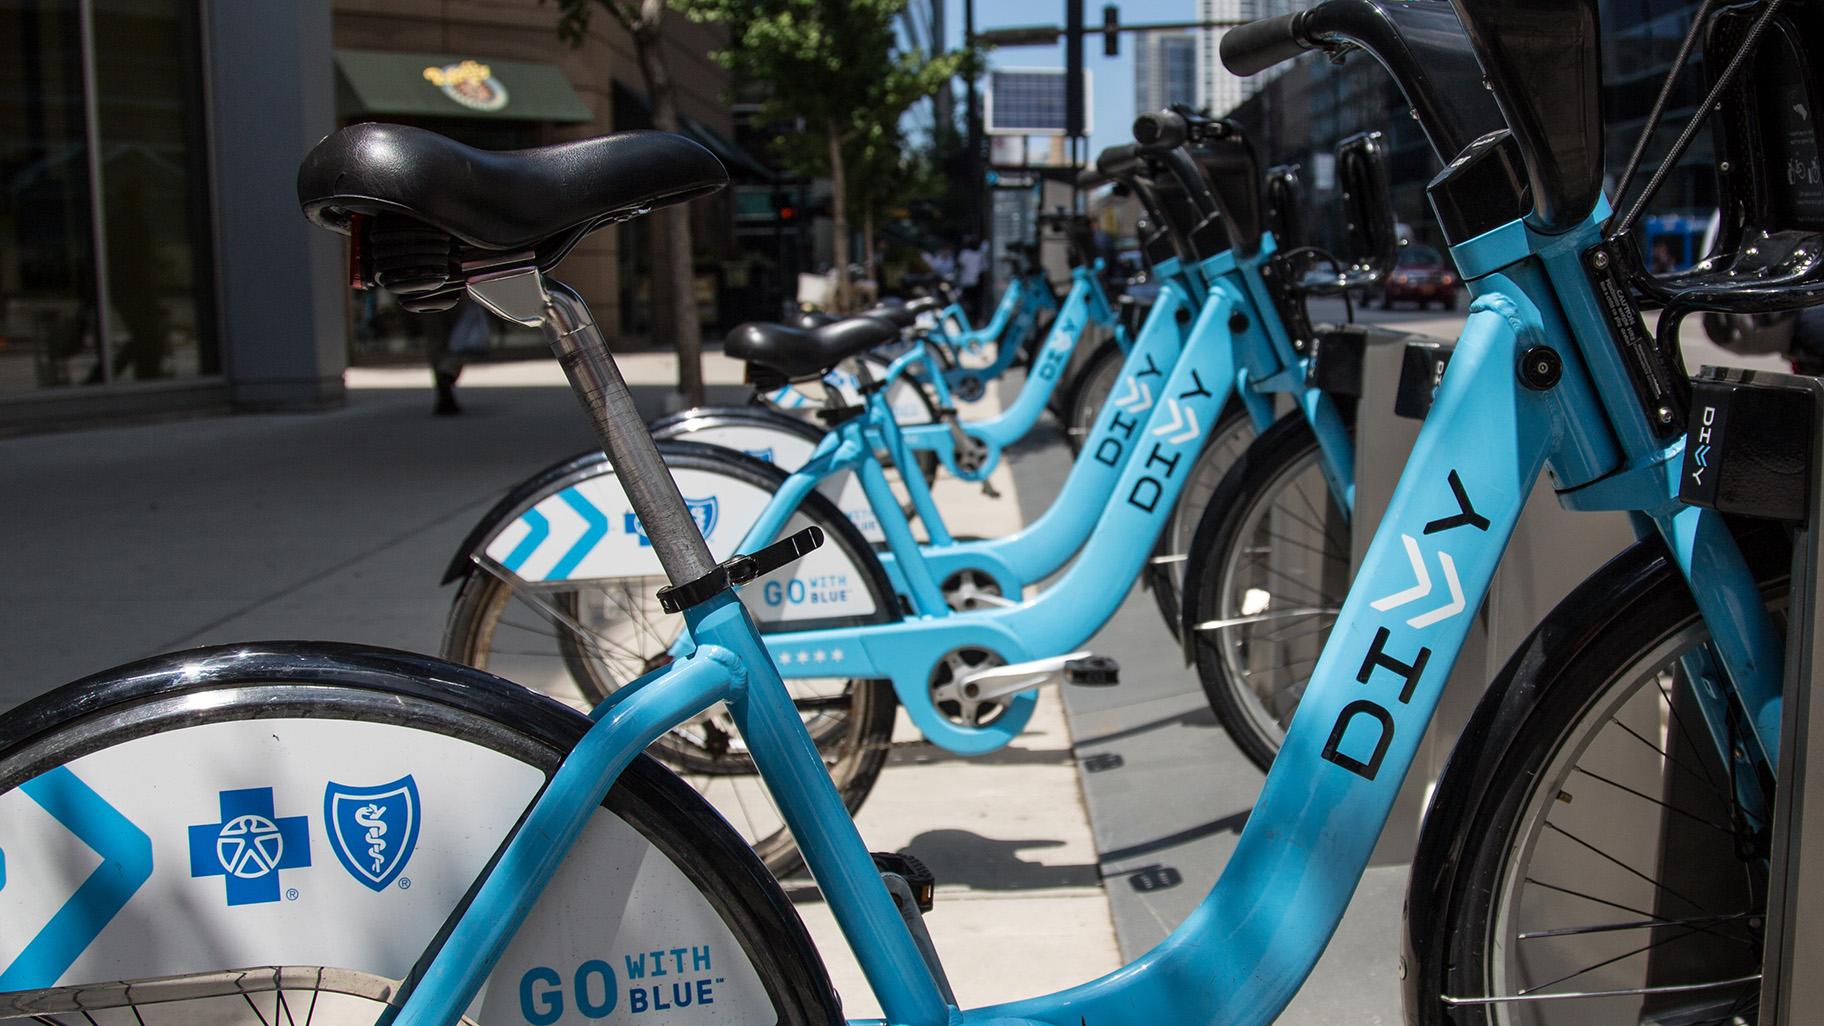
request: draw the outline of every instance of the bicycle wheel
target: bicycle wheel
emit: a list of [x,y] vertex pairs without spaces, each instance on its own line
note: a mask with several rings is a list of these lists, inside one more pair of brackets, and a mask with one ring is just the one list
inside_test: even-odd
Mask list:
[[1098,347],[1071,381],[1069,393],[1065,401],[1063,419],[1066,440],[1073,455],[1079,452],[1095,423],[1098,414],[1116,385],[1125,362],[1125,355],[1111,338]]
[[[1455,749],[1426,819],[1408,901],[1412,975],[1407,1002],[1425,1024],[1556,1026],[1575,1023],[1743,1024],[1756,1022],[1766,885],[1765,843],[1745,826],[1728,771],[1695,707],[1695,695],[1679,660],[1709,639],[1686,586],[1657,541],[1635,546],[1574,593],[1531,635],[1492,686]],[[1765,596],[1777,604],[1785,593],[1783,560],[1758,561]]]
[[[682,617],[660,609],[656,595],[666,578],[651,572],[529,584],[483,558],[462,583],[446,628],[442,657],[511,677],[583,711],[592,708],[623,684],[667,662],[683,627]],[[796,847],[725,708],[718,706],[656,742],[650,751],[700,791],[754,847],[773,871],[783,877],[802,865]],[[861,808],[889,752],[896,705],[889,681],[834,677],[787,680],[803,719],[851,812]],[[743,597],[764,632],[886,621],[897,607],[883,570],[856,528],[823,495],[812,493],[786,526],[785,534],[818,525],[857,588],[866,590],[865,613],[813,620],[794,618],[787,596],[805,586],[792,566],[745,587]],[[716,493],[726,500],[743,490],[769,496],[784,476],[771,466],[730,453],[671,443],[661,449],[689,494]],[[714,528],[738,539],[746,533],[746,523],[725,523]],[[722,516],[731,517],[742,503],[728,503]]]
[[1293,414],[1275,423],[1234,464],[1214,492],[1189,549],[1193,556],[1186,570],[1182,633],[1213,711],[1240,749],[1263,770],[1273,762],[1348,588],[1350,575],[1349,521],[1336,504],[1320,468],[1318,441],[1301,415]]
[[1181,598],[1185,570],[1197,528],[1226,473],[1257,438],[1252,421],[1238,405],[1231,405],[1220,418],[1193,466],[1145,569],[1145,579],[1168,630],[1176,637],[1180,632]]
[[[589,722],[585,717],[495,677],[421,656],[346,646],[271,643],[177,652],[85,679],[13,711],[0,729],[0,835],[6,838],[7,879],[0,900],[8,937],[0,943],[0,1015],[58,1024],[337,1024],[388,1021],[404,980]],[[680,1004],[755,1021],[823,1024],[841,1019],[836,998],[802,924],[763,866],[698,796],[644,756],[622,775],[511,943],[464,1022],[568,1022]]]

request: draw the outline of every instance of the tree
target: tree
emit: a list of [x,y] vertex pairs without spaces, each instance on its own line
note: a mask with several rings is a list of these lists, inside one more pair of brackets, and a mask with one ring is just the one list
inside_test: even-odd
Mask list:
[[944,88],[952,77],[973,64],[972,54],[958,50],[933,58],[917,50],[895,53],[894,21],[907,0],[689,0],[687,11],[692,19],[724,23],[731,40],[717,58],[744,80],[765,84],[770,91],[763,116],[780,120],[801,119],[808,131],[797,140],[787,140],[775,155],[807,177],[827,175],[831,182],[838,306],[847,302],[851,212],[877,210],[868,194],[873,173],[864,174],[853,183],[861,191],[851,198],[850,168],[872,171],[898,158],[902,143],[897,122],[911,104]]
[[[688,206],[678,205],[656,212],[663,260],[655,260],[655,297],[664,296],[666,300],[655,312],[654,327],[662,337],[668,334],[678,353],[679,389],[687,406],[703,405],[705,398],[701,357],[701,331],[695,299],[692,235]],[[601,7],[631,35],[651,106],[653,127],[672,133],[681,130],[674,92],[663,51],[662,26],[667,5],[665,0],[557,0],[560,11],[559,37],[576,47],[584,41],[594,8]],[[681,13],[689,13],[690,2],[686,0]]]

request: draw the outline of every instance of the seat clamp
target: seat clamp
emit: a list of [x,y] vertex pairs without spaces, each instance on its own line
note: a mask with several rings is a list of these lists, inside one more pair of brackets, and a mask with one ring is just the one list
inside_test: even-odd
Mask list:
[[748,583],[784,566],[820,547],[826,538],[822,529],[813,525],[750,555],[738,554],[719,564],[707,574],[693,581],[658,589],[657,597],[665,613],[677,613],[700,604],[730,589]]

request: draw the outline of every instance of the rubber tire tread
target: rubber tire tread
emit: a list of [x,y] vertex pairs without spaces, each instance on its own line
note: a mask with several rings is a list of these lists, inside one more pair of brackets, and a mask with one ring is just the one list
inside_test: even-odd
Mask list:
[[1080,368],[1070,381],[1067,394],[1061,406],[1059,417],[1066,443],[1074,457],[1079,453],[1081,442],[1071,435],[1071,427],[1077,423],[1081,405],[1089,400],[1088,389],[1110,359],[1118,364],[1125,362],[1126,357],[1115,340],[1111,338],[1101,343],[1082,364]]
[[1262,771],[1269,769],[1279,749],[1253,730],[1249,716],[1227,682],[1220,656],[1214,644],[1201,644],[1193,625],[1206,619],[1219,597],[1213,593],[1220,587],[1224,568],[1250,512],[1267,497],[1266,489],[1278,479],[1288,465],[1304,458],[1318,448],[1317,437],[1303,416],[1295,412],[1282,417],[1258,437],[1230,469],[1216,489],[1194,533],[1186,568],[1179,633],[1188,660],[1195,665],[1199,681],[1217,718],[1239,749]]
[[[1545,769],[1562,739],[1620,669],[1636,664],[1642,654],[1689,625],[1697,615],[1695,600],[1662,541],[1656,536],[1632,546],[1584,581],[1531,632],[1486,691],[1449,757],[1423,822],[1406,901],[1403,1002],[1410,1026],[1470,1026],[1488,1021],[1479,1008],[1446,1009],[1435,997],[1467,984],[1459,983],[1457,965],[1480,965],[1479,948],[1486,942],[1489,908],[1475,906],[1491,897],[1531,782]],[[1779,531],[1762,522],[1736,535],[1765,595],[1777,594],[1789,581],[1789,549]]]

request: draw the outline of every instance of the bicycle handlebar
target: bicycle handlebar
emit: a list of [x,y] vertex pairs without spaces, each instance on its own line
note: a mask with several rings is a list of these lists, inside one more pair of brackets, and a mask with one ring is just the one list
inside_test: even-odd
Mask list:
[[1140,114],[1136,117],[1132,129],[1133,136],[1140,145],[1148,149],[1173,148],[1184,144],[1189,137],[1189,130],[1184,118],[1175,112],[1167,110]]
[[1334,56],[1359,47],[1384,67],[1404,94],[1441,163],[1447,164],[1476,139],[1507,126],[1487,87],[1475,51],[1451,4],[1445,0],[1324,0],[1304,10],[1245,25],[1225,33],[1219,46],[1223,65],[1236,74],[1253,74],[1315,48]]
[[1224,33],[1219,44],[1221,61],[1230,72],[1239,76],[1250,76],[1298,56],[1318,44],[1303,33],[1307,10],[1292,13],[1249,23]]
[[1129,177],[1142,170],[1140,162],[1140,152],[1137,144],[1124,144],[1104,149],[1097,157],[1096,168],[1099,173],[1111,179]]

